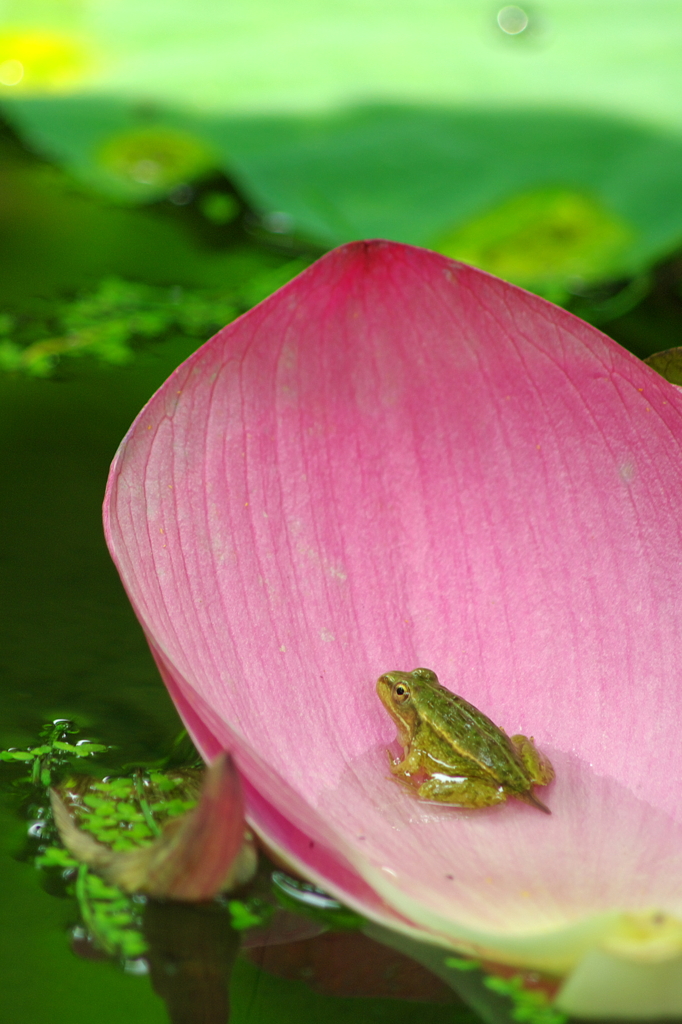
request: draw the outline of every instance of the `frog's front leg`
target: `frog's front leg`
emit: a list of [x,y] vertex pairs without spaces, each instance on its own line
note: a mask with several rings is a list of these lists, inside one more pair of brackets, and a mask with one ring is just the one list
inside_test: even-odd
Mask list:
[[533,783],[540,785],[546,785],[552,781],[555,775],[553,767],[547,757],[535,748],[534,739],[520,734],[511,737],[511,742],[520,756]]
[[418,787],[418,796],[424,800],[435,801],[470,808],[477,808],[491,806],[505,801],[509,795],[498,783],[481,779],[456,777],[448,778],[440,776],[430,778]]
[[399,758],[394,758],[389,750],[387,750],[390,770],[393,774],[407,778],[418,771],[421,766],[421,753],[417,750],[413,748],[406,752],[402,760]]

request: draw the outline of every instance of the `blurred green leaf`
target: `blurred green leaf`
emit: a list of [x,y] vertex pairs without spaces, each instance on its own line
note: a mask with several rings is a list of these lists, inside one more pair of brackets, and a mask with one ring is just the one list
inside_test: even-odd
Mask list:
[[50,846],[34,860],[36,867],[43,868],[51,868],[53,867],[69,869],[77,867],[77,862],[73,856],[63,847]]
[[555,297],[596,280],[636,276],[682,241],[682,136],[599,114],[540,109],[454,109],[398,105],[368,106],[317,114],[222,116],[157,110],[142,117],[134,104],[110,98],[74,97],[18,101],[4,108],[34,146],[58,159],[88,183],[113,195],[98,159],[107,138],[142,123],[184,132],[209,147],[223,167],[263,216],[262,235],[274,239],[295,235],[328,247],[356,238],[382,237],[434,248],[467,260],[507,278]]
[[524,986],[524,980],[521,975],[504,978],[492,975],[484,979],[484,985],[491,990],[510,999],[512,1003],[511,1018],[524,1024],[564,1024],[568,1019],[565,1014],[552,1007],[546,993],[540,990],[530,990]]
[[569,189],[545,188],[517,195],[435,240],[434,247],[446,255],[481,268],[500,277],[545,293],[556,301],[564,298],[560,293],[561,285],[603,277],[619,265],[633,240],[633,233],[626,223],[612,215],[591,197]]
[[446,958],[444,962],[446,966],[459,971],[467,972],[480,969],[481,965],[479,961],[473,959],[451,956]]
[[[682,65],[673,56],[682,28],[676,5],[659,0],[634,0],[622,9],[605,0],[586,4],[555,0],[527,9],[522,31],[505,31],[494,7],[462,0],[373,0],[359,21],[353,0],[315,7],[309,0],[237,0],[227,7],[219,0],[152,0],[145,5],[123,0],[110,9],[93,2],[48,8],[35,0],[24,0],[34,10],[32,31],[22,16],[9,14],[5,35],[0,34],[0,58],[22,67],[23,78],[0,87],[7,115],[31,144],[109,196],[131,200],[156,199],[220,164],[264,215],[264,227],[274,233],[297,233],[327,247],[353,238],[383,237],[442,249],[557,298],[578,283],[637,275],[682,240],[682,186],[677,172],[682,150]],[[213,194],[202,199],[203,215],[217,225],[233,217],[231,198]],[[10,366],[17,354],[6,347],[0,361]],[[109,358],[125,357],[113,340]],[[542,203],[552,190],[563,202]],[[68,80],[72,95],[56,95]],[[38,358],[33,372],[43,373],[46,363]]]
[[231,927],[237,931],[244,931],[248,929],[262,925],[272,914],[272,906],[266,905],[262,908],[256,908],[240,900],[230,900],[227,904],[230,915]]
[[286,213],[294,231],[332,246],[354,238],[381,237],[422,245],[457,255],[522,284],[559,284],[637,274],[682,240],[682,183],[678,171],[682,158],[682,138],[603,116],[541,110],[456,110],[388,106],[359,108],[329,115],[214,120],[207,129],[241,187],[260,210]]
[[653,369],[671,383],[682,387],[682,347],[676,347],[655,353],[647,357],[644,361]]

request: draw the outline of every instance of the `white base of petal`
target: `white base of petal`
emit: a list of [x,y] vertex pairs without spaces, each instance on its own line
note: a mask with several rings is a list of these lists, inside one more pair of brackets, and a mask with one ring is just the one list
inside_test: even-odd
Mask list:
[[573,1017],[643,1019],[681,1017],[682,1013],[682,955],[654,963],[638,962],[623,958],[601,949],[595,949],[589,952],[567,980],[557,996],[555,1006]]

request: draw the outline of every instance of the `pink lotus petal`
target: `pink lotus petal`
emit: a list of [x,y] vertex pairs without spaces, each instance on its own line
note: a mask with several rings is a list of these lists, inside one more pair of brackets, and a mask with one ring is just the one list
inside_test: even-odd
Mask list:
[[[543,300],[425,250],[374,241],[341,247],[211,340],[175,372],[138,417],[112,468],[105,517],[110,548],[181,712],[205,755],[232,748],[243,774],[250,821],[301,867],[371,917],[461,947],[476,944],[501,958],[566,970],[621,909],[655,908],[682,915],[682,746],[678,740],[682,666],[682,394],[595,329]],[[385,749],[396,733],[373,688],[379,673],[425,665],[508,731],[532,734],[557,768],[557,782],[543,793],[552,817],[514,801],[487,811],[465,811],[419,803],[388,777]]]

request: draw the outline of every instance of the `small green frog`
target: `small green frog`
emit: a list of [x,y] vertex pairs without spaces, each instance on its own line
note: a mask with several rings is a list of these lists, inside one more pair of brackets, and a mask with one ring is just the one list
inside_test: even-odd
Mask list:
[[471,808],[490,806],[515,797],[547,813],[552,813],[532,792],[532,785],[547,785],[554,777],[554,771],[548,759],[536,749],[533,740],[521,735],[509,736],[479,710],[441,685],[435,673],[427,668],[418,668],[411,672],[392,671],[382,675],[377,681],[377,694],[398,727],[398,739],[404,749],[404,758],[395,760],[389,755],[391,772],[415,789],[419,798]]

